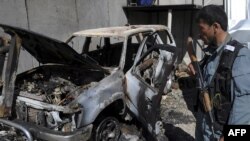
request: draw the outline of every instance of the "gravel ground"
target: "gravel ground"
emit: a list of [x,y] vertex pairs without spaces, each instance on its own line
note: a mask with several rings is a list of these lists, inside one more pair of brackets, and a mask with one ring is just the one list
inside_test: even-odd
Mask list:
[[[163,97],[161,104],[161,116],[163,121],[165,125],[166,134],[169,138],[170,141],[194,141],[195,133],[195,129],[196,123],[195,125],[196,120],[193,114],[192,109],[190,111],[188,104],[186,103],[187,99],[184,98],[183,93],[180,89],[176,89],[178,90],[174,90]],[[188,99],[188,103],[192,101],[192,99]]]
[[197,102],[196,97],[195,80],[190,78],[188,74],[186,73],[187,71],[187,66],[184,64],[180,64],[177,69],[176,74],[178,82],[177,82],[172,85],[172,89],[170,92],[163,96],[161,103],[161,116],[163,121],[165,125],[166,134],[169,138],[170,141],[194,141],[195,139],[195,130],[196,122],[194,106]]

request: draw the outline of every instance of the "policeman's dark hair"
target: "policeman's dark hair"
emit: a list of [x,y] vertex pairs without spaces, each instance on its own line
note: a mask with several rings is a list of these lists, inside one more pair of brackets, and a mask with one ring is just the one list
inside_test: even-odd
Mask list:
[[196,21],[197,23],[201,20],[205,21],[209,26],[210,24],[210,26],[216,22],[220,24],[221,28],[225,31],[227,31],[228,23],[228,19],[226,14],[222,7],[217,5],[209,5],[204,7],[199,11],[198,12],[196,16]]

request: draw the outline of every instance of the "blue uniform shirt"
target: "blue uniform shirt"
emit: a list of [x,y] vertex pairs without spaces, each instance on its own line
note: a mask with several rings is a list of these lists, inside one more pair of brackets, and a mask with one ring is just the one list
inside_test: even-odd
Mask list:
[[[234,62],[232,70],[231,96],[232,102],[232,108],[230,112],[228,124],[250,124],[250,109],[249,111],[250,105],[250,51],[249,49],[245,47],[240,50]],[[211,55],[208,60],[207,64],[204,67],[203,71],[203,75],[205,83],[205,86],[209,86],[212,80],[219,63],[221,52],[225,45],[226,44],[231,40],[231,36],[229,35],[228,35],[223,43],[216,49],[212,49],[212,51],[210,51]],[[207,114],[205,114],[201,122],[201,130],[203,137],[195,139],[198,140],[209,141],[212,139],[212,135],[210,127],[210,122],[209,118]],[[218,139],[221,135],[221,131],[215,131],[215,134]]]
[[214,75],[219,63],[220,55],[221,51],[223,48],[223,46],[218,47],[216,50],[211,49],[210,51],[211,55],[210,57],[209,57],[207,62],[208,62],[204,67],[203,71],[203,75],[205,86],[208,87],[212,80]]
[[205,86],[209,86],[209,85],[211,82],[215,73],[215,72],[217,69],[219,62],[222,50],[223,50],[225,45],[231,40],[232,40],[231,36],[228,34],[226,37],[226,38],[223,43],[216,48],[208,47],[208,53],[212,55],[208,58],[207,63],[204,67],[203,72],[203,76],[205,84]]
[[[231,91],[231,97],[233,105],[229,116],[229,120],[228,124],[250,124],[250,109],[249,111],[250,105],[250,51],[247,47],[243,47],[239,52],[234,62],[232,70]],[[204,76],[205,85],[208,86],[211,82],[212,80],[219,63],[221,50],[222,50],[227,42],[231,40],[231,37],[228,35],[224,43],[213,52],[211,57],[209,59],[207,64],[204,68],[203,74]]]
[[231,85],[231,89],[232,93],[231,94],[233,105],[230,113],[229,120],[228,124],[250,124],[250,109],[249,111],[250,105],[250,51],[247,47],[243,47],[239,52],[234,62],[232,70],[232,77],[233,77]]
[[[229,120],[228,124],[250,124],[250,112],[249,107],[250,109],[250,69],[249,64],[250,66],[250,51],[249,49],[245,47],[240,50],[236,58],[235,59],[232,70],[231,91],[231,97],[233,105],[229,116]],[[207,64],[204,69],[203,73],[206,86],[208,86],[211,82],[219,63],[220,55],[220,53],[226,43],[231,40],[231,36],[228,36],[224,43],[214,51],[209,59]]]

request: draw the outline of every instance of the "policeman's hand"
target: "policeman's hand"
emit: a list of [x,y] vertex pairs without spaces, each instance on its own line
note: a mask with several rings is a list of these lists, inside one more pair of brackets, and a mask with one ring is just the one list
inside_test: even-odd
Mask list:
[[223,136],[218,140],[220,141],[224,141],[224,136]]
[[191,62],[188,66],[188,74],[192,76],[195,75],[195,70]]

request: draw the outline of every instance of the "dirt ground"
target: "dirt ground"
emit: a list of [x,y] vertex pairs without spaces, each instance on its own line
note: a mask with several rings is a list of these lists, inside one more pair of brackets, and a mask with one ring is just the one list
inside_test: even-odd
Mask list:
[[183,93],[180,89],[173,90],[168,94],[164,96],[163,97],[161,105],[161,116],[165,126],[166,134],[168,137],[170,141],[194,141],[195,137],[195,132],[196,120],[193,111],[193,105],[192,105],[194,98],[193,100],[191,96],[184,96]]
[[165,125],[166,134],[168,137],[170,141],[194,141],[195,139],[195,132],[196,120],[195,116],[196,112],[195,108],[197,101],[197,94],[196,83],[195,79],[191,77],[186,73],[187,71],[187,66],[184,64],[180,64],[177,69],[176,74],[176,81],[172,86],[172,88],[170,92],[163,96],[161,104],[161,116],[163,121]]

